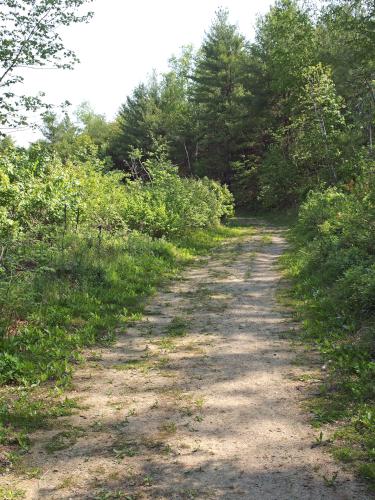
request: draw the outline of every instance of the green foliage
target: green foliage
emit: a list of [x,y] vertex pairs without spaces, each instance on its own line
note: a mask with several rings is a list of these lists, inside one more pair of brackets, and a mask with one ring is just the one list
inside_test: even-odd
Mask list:
[[193,78],[193,95],[194,103],[197,109],[197,118],[199,123],[200,151],[195,162],[195,171],[200,175],[206,175],[229,183],[231,176],[231,162],[237,160],[247,141],[244,124],[247,114],[245,105],[246,98],[250,91],[247,86],[246,73],[247,53],[245,40],[234,25],[229,24],[227,11],[219,10],[209,32],[207,34],[197,58],[196,66]]
[[344,430],[340,436],[344,443],[349,443],[352,452],[348,454],[339,447],[336,456],[345,460],[354,462],[364,475],[370,479],[374,458],[374,433],[375,365],[374,361],[375,351],[375,263],[374,259],[375,237],[375,198],[374,163],[370,162],[361,167],[365,172],[354,182],[341,189],[332,187],[322,191],[312,192],[301,207],[298,219],[291,236],[293,248],[284,259],[284,264],[294,282],[294,295],[298,299],[297,312],[303,321],[307,339],[318,345],[328,368],[325,388],[312,407],[316,422],[321,423],[344,420]]
[[116,128],[109,142],[109,152],[117,168],[123,170],[127,170],[131,162],[133,150],[140,149],[148,159],[150,154],[155,153],[160,145],[167,146],[170,159],[186,174],[191,175],[193,159],[196,153],[197,145],[197,135],[195,122],[196,112],[190,98],[191,92],[191,84],[190,77],[193,70],[193,50],[189,46],[183,48],[179,57],[174,56],[169,60],[170,67],[169,71],[161,75],[153,74],[146,83],[138,85],[120,108],[116,122]]
[[260,184],[261,188],[259,196],[265,207],[274,208],[278,206],[291,206],[299,203],[306,198],[307,193],[318,186],[336,184],[338,180],[347,181],[354,175],[359,173],[354,158],[351,162],[349,157],[343,158],[346,140],[349,129],[346,125],[342,110],[343,104],[342,100],[337,94],[329,70],[320,65],[306,68],[302,75],[304,84],[297,102],[292,108],[288,125],[279,128],[274,135],[274,142],[266,155],[263,163],[259,169]]
[[316,62],[316,46],[317,40],[312,21],[307,11],[296,0],[278,0],[265,16],[258,21],[256,43],[254,50],[255,54],[262,60],[264,73],[270,80],[270,89],[277,98],[283,97],[287,99],[282,104],[287,104],[291,93],[294,99],[303,83],[303,70]]
[[85,162],[90,161],[94,162],[98,159],[105,163],[107,168],[112,167],[112,161],[108,155],[110,138],[113,134],[115,129],[115,125],[107,122],[103,116],[95,113],[88,103],[82,103],[75,112],[78,122],[73,122],[71,118],[67,113],[61,118],[55,113],[50,111],[43,114],[43,123],[41,130],[46,140],[41,140],[33,147],[38,147],[45,150],[48,154],[56,156],[64,163],[70,161]]
[[18,94],[15,89],[16,85],[24,82],[24,78],[19,70],[24,67],[42,68],[48,64],[58,68],[72,68],[78,59],[73,51],[64,47],[60,31],[61,27],[66,27],[76,23],[87,22],[92,18],[92,12],[82,13],[80,8],[91,0],[20,0],[2,0],[1,4],[0,19],[0,88],[2,89],[0,101],[0,126],[12,127],[27,124],[27,111],[36,111],[50,106],[44,104],[43,99],[44,94],[40,93],[33,97]]
[[0,487],[0,497],[4,500],[20,500],[24,498],[25,498],[25,492],[21,490],[17,489],[17,490]]
[[[1,186],[0,191],[1,235],[0,260],[0,304],[2,311],[0,322],[0,383],[29,384],[55,379],[61,384],[69,380],[73,364],[80,361],[79,351],[83,346],[112,340],[115,328],[130,315],[141,311],[142,297],[152,293],[160,279],[173,274],[181,263],[188,258],[189,252],[177,246],[182,238],[187,243],[194,230],[218,227],[222,217],[232,214],[232,198],[228,190],[209,180],[191,180],[179,178],[175,168],[164,158],[152,157],[141,167],[148,172],[148,182],[125,180],[123,174],[114,172],[104,173],[99,160],[83,163],[74,158],[63,163],[35,146],[28,153],[9,144],[0,161]],[[164,239],[173,237],[175,245]]]

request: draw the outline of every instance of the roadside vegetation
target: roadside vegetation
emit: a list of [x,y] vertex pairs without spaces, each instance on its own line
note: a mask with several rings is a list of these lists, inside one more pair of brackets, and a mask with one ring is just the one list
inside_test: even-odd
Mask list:
[[336,458],[354,465],[359,472],[375,486],[375,403],[375,265],[374,260],[375,238],[375,177],[361,177],[349,193],[332,188],[322,193],[312,193],[301,207],[297,221],[290,233],[291,250],[283,257],[283,266],[293,285],[291,303],[303,325],[303,339],[319,349],[325,366],[319,395],[310,402],[314,425],[319,426],[336,421],[339,425],[330,437],[332,450]]
[[43,414],[53,416],[57,412],[70,411],[72,402],[58,403],[56,407],[48,409],[53,398],[49,398],[47,406],[42,400],[27,400],[27,394],[37,395],[35,388],[46,382],[52,382],[57,392],[69,384],[74,365],[83,361],[81,353],[83,347],[109,343],[115,339],[116,331],[141,314],[144,301],[162,281],[173,276],[196,255],[207,252],[224,238],[240,232],[220,226],[221,217],[232,214],[232,197],[227,189],[208,179],[181,179],[168,160],[156,158],[143,166],[149,178],[148,182],[126,179],[122,173],[105,173],[100,162],[77,163],[73,162],[62,165],[60,159],[35,154],[35,149],[25,153],[9,145],[0,161],[0,170],[3,182],[0,189],[2,253],[0,281],[1,333],[0,374],[2,383],[15,388],[3,394],[1,415],[3,444],[14,440],[13,426],[30,429],[40,420],[45,421]]

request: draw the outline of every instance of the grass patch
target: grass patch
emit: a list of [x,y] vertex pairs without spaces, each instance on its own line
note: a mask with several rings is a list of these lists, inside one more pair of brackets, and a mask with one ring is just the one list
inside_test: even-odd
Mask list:
[[172,320],[166,329],[166,335],[173,338],[186,336],[187,333],[188,323],[186,319],[182,317],[177,316],[172,319]]
[[112,368],[119,371],[136,370],[137,370],[143,373],[146,373],[151,370],[155,363],[148,358],[142,358],[140,359],[136,359],[127,361],[123,363],[114,365],[113,366]]
[[71,427],[57,434],[47,443],[45,447],[46,451],[50,454],[69,448],[75,445],[79,438],[83,437],[85,434],[84,430],[80,427],[71,426]]
[[56,488],[57,489],[65,489],[72,488],[76,486],[77,486],[77,479],[71,476],[67,476],[69,477],[64,478],[61,482]]
[[177,427],[175,423],[176,422],[165,422],[160,426],[160,430],[164,433],[169,434],[175,434],[177,431]]
[[273,240],[272,236],[267,234],[263,234],[265,235],[261,235],[260,240],[261,244],[264,245],[268,245],[272,244]]
[[121,442],[116,444],[112,451],[113,451],[114,455],[117,460],[121,460],[125,458],[126,457],[133,457],[139,453],[139,447],[137,443],[133,441],[124,441],[126,442]]
[[240,227],[235,227],[233,218],[228,226],[219,226],[215,228],[198,231],[187,235],[179,239],[177,243],[179,247],[183,247],[187,249],[194,255],[200,255],[209,254],[212,249],[216,248],[224,241],[231,238],[242,238],[254,234],[253,228],[238,226]]
[[0,499],[3,500],[17,500],[24,499],[25,497],[25,492],[21,490],[17,489],[9,489],[5,487],[0,487]]
[[168,351],[174,351],[176,348],[176,344],[169,338],[164,338],[162,339],[156,343],[160,349]]

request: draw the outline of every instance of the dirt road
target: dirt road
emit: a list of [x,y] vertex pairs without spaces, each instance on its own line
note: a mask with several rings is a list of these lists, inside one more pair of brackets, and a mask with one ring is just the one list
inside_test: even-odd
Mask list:
[[298,377],[302,368],[295,364],[296,354],[285,334],[293,328],[290,318],[276,303],[275,293],[280,277],[275,264],[286,245],[281,232],[275,228],[259,226],[254,235],[226,245],[185,272],[181,278],[151,299],[144,319],[132,325],[112,347],[92,352],[85,366],[76,371],[71,397],[79,397],[83,408],[74,416],[60,419],[53,430],[34,433],[32,453],[27,458],[30,465],[41,468],[41,477],[33,479],[17,479],[18,487],[27,491],[27,498],[34,499],[232,499],[286,500],[321,499],[368,499],[364,488],[330,458],[323,446],[312,447],[318,432],[310,427],[301,406],[303,395]]

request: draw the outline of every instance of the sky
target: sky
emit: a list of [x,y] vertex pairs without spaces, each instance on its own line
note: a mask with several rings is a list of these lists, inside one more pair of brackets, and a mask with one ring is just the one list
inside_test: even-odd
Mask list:
[[[71,26],[64,33],[65,46],[75,50],[81,62],[72,70],[29,69],[24,72],[25,82],[23,92],[32,95],[42,91],[46,92],[48,102],[58,105],[66,100],[71,101],[73,109],[84,101],[88,101],[96,112],[103,114],[110,120],[114,118],[120,106],[138,83],[143,82],[154,69],[160,72],[167,69],[168,60],[172,54],[178,54],[182,46],[192,44],[195,48],[199,47],[206,31],[208,31],[216,11],[220,7],[228,8],[231,22],[238,25],[241,32],[249,39],[253,38],[257,15],[265,13],[271,4],[271,0],[94,0],[90,7],[95,14],[90,23]],[[39,136],[30,130],[16,132],[12,134],[19,144],[26,144]]]

